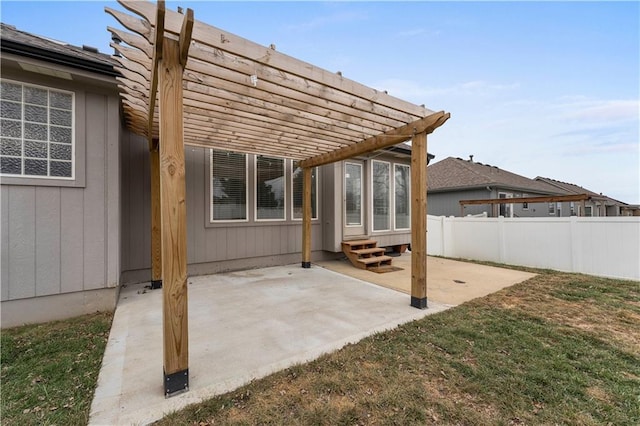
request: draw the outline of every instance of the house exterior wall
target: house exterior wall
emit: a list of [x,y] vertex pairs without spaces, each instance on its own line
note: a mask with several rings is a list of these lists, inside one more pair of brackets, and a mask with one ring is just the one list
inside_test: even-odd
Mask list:
[[[431,192],[427,191],[427,210],[429,215],[436,216],[460,216],[461,212],[459,200],[486,199],[491,198],[491,192],[487,189],[475,189],[473,190],[438,192]],[[484,213],[491,217],[491,205],[470,205],[465,207],[464,211],[464,215],[476,215]]]
[[60,182],[48,179],[2,177],[0,192],[1,216],[1,293],[2,327],[61,318],[114,308],[117,295],[120,268],[119,145],[119,100],[113,80],[106,86],[102,76],[94,82],[89,74],[75,75],[72,81],[24,72],[5,62],[6,56],[3,60],[2,78],[15,81],[75,92],[74,118],[76,175],[74,180]]
[[[379,247],[391,246],[411,243],[411,229],[395,229],[393,217],[390,218],[390,230],[374,231],[373,226],[372,185],[372,160],[381,161],[389,164],[391,176],[391,183],[390,192],[391,196],[389,213],[392,217],[395,213],[394,199],[395,195],[394,168],[395,164],[404,165],[410,165],[410,156],[378,152],[371,158],[361,157],[351,160],[363,163],[363,179],[364,183],[362,203],[364,226],[364,235],[377,241]],[[323,166],[323,178],[324,182],[322,203],[324,207],[322,245],[322,249],[329,252],[337,253],[342,251],[341,243],[345,238],[343,234],[344,216],[343,206],[344,198],[344,167],[345,161],[335,163]]]
[[[513,217],[568,217],[574,215],[579,215],[582,209],[581,202],[569,202],[553,203],[553,212],[550,211],[549,203],[530,203],[526,206],[517,199],[524,197],[549,196],[553,194],[544,194],[511,189],[507,188],[491,187],[492,188],[459,191],[437,192],[428,192],[427,197],[429,214],[435,216],[450,216],[461,217],[459,200],[488,199],[499,199],[501,194],[510,195],[512,200],[508,207],[513,209]],[[466,205],[464,209],[464,216],[471,215],[478,215],[486,213],[487,217],[496,217],[500,215],[500,205],[481,204],[483,205]],[[591,208],[592,216],[601,216],[602,212],[600,205],[588,200],[585,205]],[[510,217],[507,209],[503,209],[503,213]]]
[[[187,258],[189,274],[196,275],[301,262],[302,245],[302,222],[291,218],[291,179],[286,178],[286,220],[262,222],[254,219],[254,181],[253,156],[249,155],[249,171],[247,180],[249,212],[247,222],[210,222],[210,164],[209,149],[187,146],[185,150],[187,210]],[[150,281],[150,192],[149,157],[146,139],[135,136],[122,139],[123,167],[122,213],[122,283]],[[327,256],[322,250],[323,244],[322,222],[324,203],[319,195],[318,219],[312,221],[312,259],[317,260]],[[323,194],[324,175],[322,168],[319,177],[318,195]],[[291,164],[286,160],[285,173],[287,177],[291,174]]]

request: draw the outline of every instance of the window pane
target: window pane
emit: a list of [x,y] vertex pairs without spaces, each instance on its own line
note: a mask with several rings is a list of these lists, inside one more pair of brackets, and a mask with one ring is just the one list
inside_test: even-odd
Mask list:
[[390,193],[389,189],[390,177],[390,164],[377,161],[373,161],[373,230],[386,230],[390,229]]
[[0,157],[0,172],[6,174],[21,174],[21,159],[19,158],[4,157]]
[[70,143],[72,142],[72,132],[71,128],[69,128],[50,126],[51,136],[51,141],[55,142]]
[[48,145],[46,142],[24,141],[24,151],[25,157],[44,158],[46,159],[48,156]]
[[362,168],[360,164],[346,163],[345,166],[345,217],[346,225],[351,226],[362,225],[362,208],[361,204],[362,200],[362,194],[361,190],[362,186]]
[[61,93],[52,91],[50,93],[50,106],[56,108],[71,110],[72,108],[72,94]]
[[73,95],[46,88],[17,83],[2,81],[0,97],[0,153],[2,157],[2,165],[0,173],[27,176],[40,176],[73,177]]
[[30,105],[25,105],[25,120],[28,121],[42,123],[47,123],[47,108],[38,106]]
[[50,124],[65,126],[70,127],[72,123],[72,118],[71,111],[62,110],[56,109],[50,109]]
[[283,159],[258,156],[256,160],[256,181],[257,219],[285,219],[284,195],[285,189],[284,162]]
[[0,154],[4,155],[15,156],[22,156],[22,144],[21,140],[15,139],[10,139],[2,138],[0,145]]
[[20,102],[22,101],[22,85],[5,82],[2,82],[0,86],[0,98],[8,100],[12,100]]
[[35,104],[40,105],[47,106],[47,90],[29,86],[24,86],[24,94],[25,98],[24,99],[25,103]]
[[410,167],[405,165],[397,165],[395,167],[395,225],[396,229],[406,229],[410,228]]
[[212,150],[212,179],[211,183],[212,205],[212,220],[247,220],[246,192],[246,158],[245,154],[239,154],[221,151]]
[[70,145],[54,144],[50,144],[50,159],[72,160],[71,156],[72,154]]
[[63,177],[72,177],[72,163],[70,162],[55,161],[51,161],[50,166],[50,176]]
[[32,123],[25,123],[24,128],[25,126],[25,139],[31,139],[45,141],[47,140],[47,125],[43,125]]
[[[293,163],[292,183],[293,189],[292,188],[293,208],[293,219],[301,219],[303,216],[303,172],[302,168],[298,167],[296,160]],[[317,219],[317,186],[316,181],[317,169],[315,166],[311,171],[311,202],[312,218]]]
[[22,126],[20,121],[7,120],[3,119],[0,122],[0,135],[6,137],[21,138],[22,136]]
[[46,176],[48,170],[47,164],[47,160],[42,160],[24,159],[24,175],[37,175]]
[[20,103],[5,101],[1,101],[0,106],[1,104],[0,111],[0,116],[3,118],[8,118],[18,120],[22,120],[22,106]]

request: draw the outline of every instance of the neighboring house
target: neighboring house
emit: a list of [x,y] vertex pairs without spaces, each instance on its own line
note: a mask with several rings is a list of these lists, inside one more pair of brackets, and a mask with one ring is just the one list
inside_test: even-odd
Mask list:
[[[531,179],[494,166],[473,161],[472,155],[468,160],[450,157],[428,166],[428,214],[439,216],[461,216],[461,209],[466,215],[478,215],[485,214],[490,217],[502,216],[507,217],[591,216],[611,216],[630,215],[626,204],[575,185],[541,177]],[[570,196],[586,194],[588,199],[584,201],[518,202],[518,198]],[[462,210],[460,200],[487,200],[500,198],[513,199],[513,203],[497,204],[479,204],[465,205]]]
[[[0,183],[2,327],[49,320],[114,308],[121,284],[150,281],[150,168],[147,140],[124,129],[116,77],[111,57],[89,47],[81,48],[29,34],[2,23],[1,32],[2,65]],[[299,262],[302,242],[302,176],[294,161],[288,159],[236,153],[186,146],[187,246],[189,274],[201,274]],[[312,210],[312,255],[315,260],[340,256],[342,240],[366,236],[376,239],[381,247],[410,243],[410,145],[402,144],[366,156],[323,166],[313,171]]]
[[589,200],[585,201],[584,212],[579,211],[583,207],[579,203],[575,205],[576,214],[580,216],[619,216],[628,215],[624,213],[629,210],[629,205],[625,203],[606,196],[601,193],[596,193],[575,184],[563,182],[548,178],[537,176],[535,180],[552,186],[568,194],[586,194],[590,196]]
[[[472,156],[468,161],[460,158],[450,157],[432,164],[428,168],[428,211],[430,215],[441,216],[460,216],[461,212],[460,200],[491,199],[503,198],[514,199],[513,204],[490,205],[486,204],[465,206],[463,215],[474,215],[485,214],[491,218],[499,215],[507,217],[524,217],[547,216],[551,214],[549,204],[536,204],[518,203],[516,198],[556,195],[563,195],[562,191],[542,182],[538,182],[520,175],[486,164],[474,162]],[[553,215],[558,214],[554,208]]]

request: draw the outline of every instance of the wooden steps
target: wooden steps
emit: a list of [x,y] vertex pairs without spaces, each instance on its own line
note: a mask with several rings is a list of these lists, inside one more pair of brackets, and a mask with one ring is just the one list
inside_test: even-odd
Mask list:
[[386,249],[377,247],[377,241],[369,239],[363,240],[342,241],[342,249],[354,266],[361,269],[367,269],[379,267],[385,265],[391,265],[392,257],[384,255]]

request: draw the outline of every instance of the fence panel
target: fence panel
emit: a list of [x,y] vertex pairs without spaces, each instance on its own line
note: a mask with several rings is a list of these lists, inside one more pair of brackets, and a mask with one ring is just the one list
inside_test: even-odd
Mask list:
[[581,217],[551,218],[506,218],[440,217],[428,216],[428,254],[467,259],[491,261],[509,264],[551,269],[569,272],[580,272],[593,275],[640,280],[640,217]]

